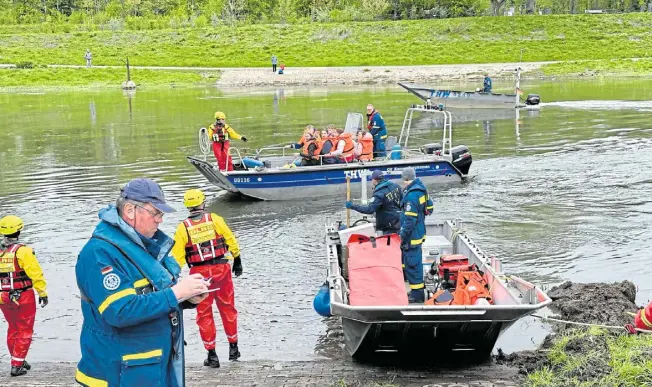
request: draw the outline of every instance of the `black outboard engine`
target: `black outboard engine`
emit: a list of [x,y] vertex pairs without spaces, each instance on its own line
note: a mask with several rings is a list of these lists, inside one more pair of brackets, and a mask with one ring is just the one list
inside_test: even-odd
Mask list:
[[532,106],[537,105],[540,103],[540,96],[537,94],[528,94],[526,99],[525,104],[528,105]]
[[464,145],[459,145],[451,149],[452,159],[453,164],[463,175],[467,175],[469,171],[470,167],[472,163],[472,157],[468,147]]
[[422,146],[422,151],[427,155],[441,155],[442,147],[443,146],[439,143],[429,143],[431,144],[426,144]]

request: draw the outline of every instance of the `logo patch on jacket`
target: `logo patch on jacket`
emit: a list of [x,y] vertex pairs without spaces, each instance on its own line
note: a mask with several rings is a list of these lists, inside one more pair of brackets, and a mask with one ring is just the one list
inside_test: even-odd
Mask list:
[[112,290],[116,290],[120,285],[121,281],[119,276],[114,273],[113,273],[106,275],[103,280],[103,284],[105,288],[106,289],[112,291]]
[[410,212],[412,209],[411,205],[408,203],[407,205],[406,203],[405,210],[405,211]]
[[101,273],[102,275],[106,275],[112,272],[113,270],[112,266],[107,266],[101,269]]

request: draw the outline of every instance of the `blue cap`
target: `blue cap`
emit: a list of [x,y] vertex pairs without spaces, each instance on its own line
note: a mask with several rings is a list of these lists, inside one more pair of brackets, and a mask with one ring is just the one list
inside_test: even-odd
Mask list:
[[177,211],[170,206],[166,204],[163,191],[158,183],[146,178],[140,178],[138,179],[134,179],[127,183],[121,190],[121,197],[131,200],[150,204],[163,213],[169,213]]
[[383,172],[379,170],[374,170],[371,176],[372,180],[384,180],[385,178]]

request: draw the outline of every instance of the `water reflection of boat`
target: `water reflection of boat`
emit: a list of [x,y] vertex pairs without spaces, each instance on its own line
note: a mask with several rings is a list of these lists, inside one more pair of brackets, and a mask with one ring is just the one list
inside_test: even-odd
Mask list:
[[[427,306],[423,304],[407,304],[397,305],[391,301],[383,304],[383,300],[396,299],[396,293],[406,290],[402,278],[399,246],[394,270],[399,273],[395,285],[391,280],[392,276],[387,272],[388,262],[373,264],[379,260],[361,256],[350,245],[359,243],[354,239],[347,244],[351,235],[360,234],[372,237],[376,234],[372,223],[368,223],[338,231],[337,225],[328,225],[326,237],[327,269],[327,280],[331,315],[341,318],[346,348],[352,356],[363,358],[378,352],[423,353],[423,348],[436,348],[438,352],[470,350],[480,359],[488,356],[500,335],[519,319],[551,304],[550,298],[540,289],[526,281],[514,276],[507,277],[501,272],[499,259],[490,258],[464,233],[461,220],[440,222],[427,221],[427,238],[423,245],[423,259],[424,273],[430,268],[431,263],[444,254],[461,254],[469,258],[469,264],[476,264],[485,275],[493,301],[493,305],[465,305]],[[354,272],[347,272],[356,259],[364,259],[365,270],[377,270],[377,284],[367,276],[364,281],[358,279],[357,285],[352,281]],[[360,293],[373,296],[373,302],[365,303],[358,301],[352,306],[351,299],[361,300]],[[434,291],[436,280],[430,281],[426,280],[426,287]],[[375,239],[379,245],[385,245],[385,239]]]
[[[435,110],[416,106],[407,110],[400,136],[397,141],[395,137],[388,139],[388,157],[373,161],[285,168],[296,160],[296,156],[286,153],[287,149],[282,146],[274,146],[260,149],[250,158],[245,157],[233,146],[234,171],[220,171],[211,163],[196,157],[189,156],[188,160],[213,184],[227,191],[258,199],[269,200],[288,200],[339,194],[346,192],[346,182],[348,177],[353,182],[360,182],[366,171],[378,169],[384,172],[390,180],[400,180],[401,172],[406,167],[415,168],[418,177],[426,184],[458,183],[465,179],[473,160],[467,146],[452,146],[452,121],[450,112]],[[444,115],[442,144],[422,144],[417,148],[408,148],[409,138],[414,112],[425,114]],[[348,114],[345,131],[354,132],[363,125],[361,114]],[[389,151],[396,144],[400,145],[401,149],[393,152]],[[200,134],[200,142],[207,136]]]

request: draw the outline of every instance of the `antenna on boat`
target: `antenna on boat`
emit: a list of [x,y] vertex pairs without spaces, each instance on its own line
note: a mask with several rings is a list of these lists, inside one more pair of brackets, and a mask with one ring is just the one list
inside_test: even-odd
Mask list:
[[515,91],[515,107],[518,108],[520,104],[520,94],[522,93],[520,89],[521,69],[519,66],[516,70]]

